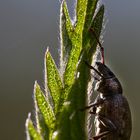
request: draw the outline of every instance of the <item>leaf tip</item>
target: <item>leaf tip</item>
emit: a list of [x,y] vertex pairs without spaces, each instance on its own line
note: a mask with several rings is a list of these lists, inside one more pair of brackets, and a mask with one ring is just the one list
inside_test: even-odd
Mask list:
[[37,89],[40,89],[40,87],[37,81],[37,79],[34,84],[34,92],[33,92],[35,96]]
[[46,50],[46,53],[50,52],[49,51],[49,45]]
[[26,122],[25,125],[27,129],[28,127],[29,122],[31,119],[31,113],[28,113],[28,119],[27,117]]
[[49,47],[47,47],[45,54],[45,64],[47,60],[51,54],[50,55]]
[[28,118],[26,119],[25,126],[27,139],[28,140],[30,139],[29,130],[29,124],[31,120],[31,113],[28,113]]

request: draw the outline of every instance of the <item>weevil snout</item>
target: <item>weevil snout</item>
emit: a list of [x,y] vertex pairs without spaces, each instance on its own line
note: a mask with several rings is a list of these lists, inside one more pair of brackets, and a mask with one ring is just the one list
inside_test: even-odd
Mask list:
[[122,93],[122,89],[121,85],[119,81],[111,70],[104,64],[100,62],[96,62],[96,71],[98,71],[99,75],[100,76],[101,76],[100,80],[98,81],[97,82],[95,86],[95,90],[104,94],[117,93]]
[[104,64],[100,62],[96,62],[96,68],[90,65],[89,64],[86,60],[85,63],[90,69],[92,69],[98,74],[100,78],[98,78],[94,77],[96,78],[97,82],[94,89],[97,91],[98,91],[104,94],[117,93],[122,94],[122,87],[118,79],[117,78],[109,68]]
[[98,71],[103,77],[103,78],[108,79],[115,77],[115,76],[111,70],[104,64],[100,62],[96,62],[96,67]]

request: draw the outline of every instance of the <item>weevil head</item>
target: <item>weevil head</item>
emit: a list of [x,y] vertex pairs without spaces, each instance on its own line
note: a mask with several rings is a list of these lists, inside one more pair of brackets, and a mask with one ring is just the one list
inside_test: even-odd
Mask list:
[[108,94],[116,93],[121,94],[122,94],[122,87],[119,81],[114,74],[107,66],[100,62],[96,62],[96,68],[101,75],[102,75],[100,79],[96,84],[95,86],[95,90],[105,95]]

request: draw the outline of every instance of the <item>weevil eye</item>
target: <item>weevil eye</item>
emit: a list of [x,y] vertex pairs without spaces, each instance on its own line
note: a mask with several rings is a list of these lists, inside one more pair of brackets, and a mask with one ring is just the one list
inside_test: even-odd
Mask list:
[[108,71],[108,75],[111,77],[114,77],[114,74],[110,71]]

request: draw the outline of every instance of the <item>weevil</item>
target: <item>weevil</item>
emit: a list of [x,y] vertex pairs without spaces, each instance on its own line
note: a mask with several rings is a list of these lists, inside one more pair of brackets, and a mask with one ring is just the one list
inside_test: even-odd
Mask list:
[[[130,140],[132,124],[131,123],[131,114],[129,106],[127,99],[123,96],[122,91],[122,87],[118,79],[117,78],[110,70],[106,65],[100,62],[96,62],[96,67],[97,67],[96,71],[98,71],[98,75],[100,73],[101,78],[98,80],[95,86],[95,90],[99,92],[99,93],[93,104],[90,105],[85,108],[92,108],[90,111],[91,114],[95,114],[95,136],[92,138],[95,140]],[[89,65],[87,65],[91,68],[95,70],[95,68]]]
[[[104,54],[102,54],[102,62],[96,62],[96,68],[89,65],[87,61],[86,64],[89,68],[94,70],[99,76],[100,78],[95,77],[97,81],[94,88],[98,93],[98,95],[93,103],[86,107],[85,109],[90,109],[90,113],[95,115],[95,136],[90,140],[130,140],[131,133],[132,127],[131,114],[128,101],[127,100],[122,93],[123,93],[122,87],[118,79],[115,75],[104,63]],[[96,37],[97,42],[99,43],[99,42]],[[95,34],[94,32],[94,36],[96,36]],[[100,43],[100,47],[102,47]],[[103,49],[104,48],[100,49],[103,50]]]

